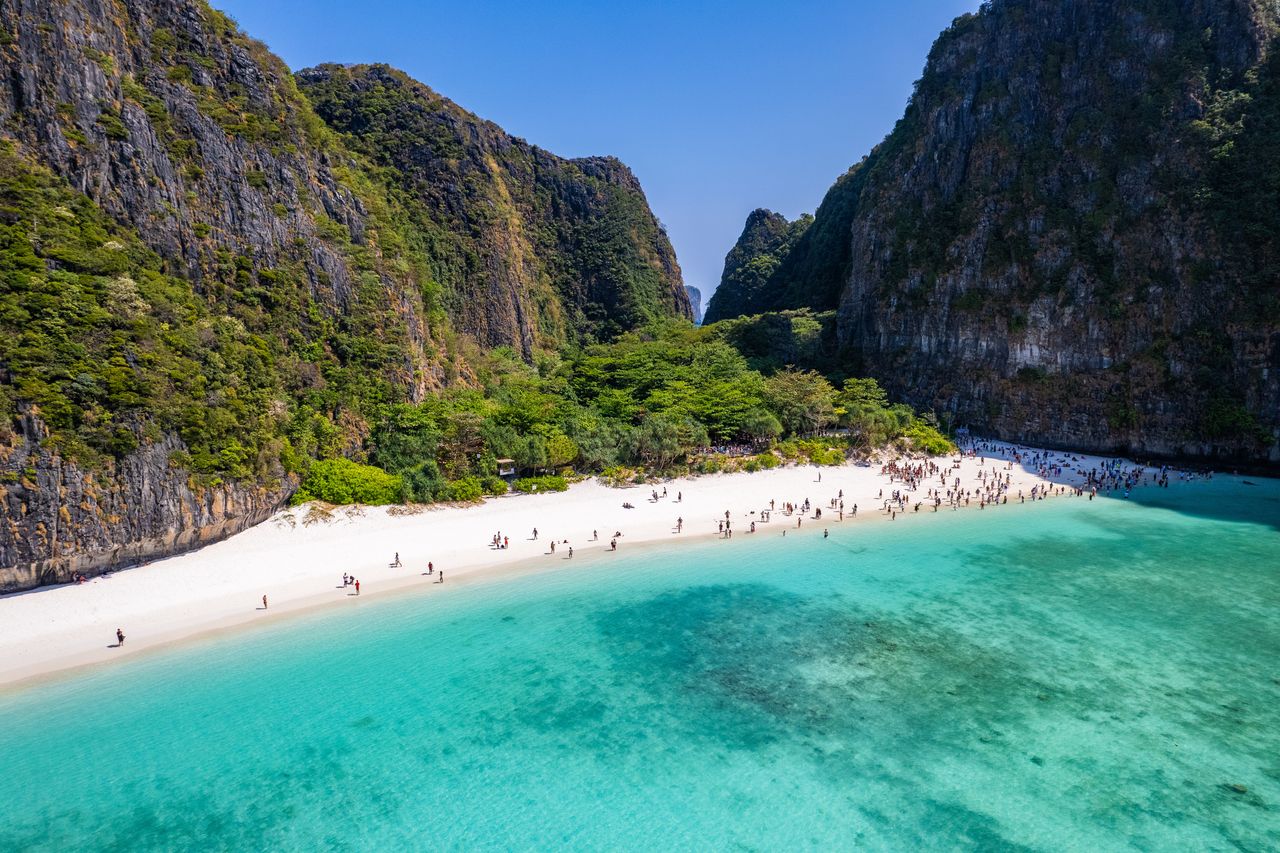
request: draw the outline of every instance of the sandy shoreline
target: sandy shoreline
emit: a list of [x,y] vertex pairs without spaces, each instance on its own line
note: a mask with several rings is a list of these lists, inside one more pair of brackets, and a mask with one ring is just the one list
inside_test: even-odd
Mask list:
[[[186,639],[328,606],[338,606],[416,588],[444,590],[459,582],[568,566],[567,545],[582,557],[604,554],[617,530],[621,553],[638,545],[718,538],[717,524],[729,510],[735,536],[777,536],[796,530],[796,518],[781,515],[783,502],[813,502],[800,531],[888,520],[877,493],[905,488],[875,467],[790,467],[752,473],[718,474],[621,489],[586,480],[559,494],[504,496],[473,506],[435,506],[408,513],[401,508],[342,507],[328,513],[305,506],[283,511],[255,528],[200,550],[76,585],[50,587],[0,598],[0,686],[12,686],[66,670],[118,660]],[[1066,469],[1046,478],[1000,454],[964,459],[958,472],[948,474],[948,486],[959,476],[962,488],[975,489],[982,471],[1011,475],[1010,502],[1038,485],[1071,486],[1082,482],[1080,471],[1099,466],[1105,458],[1059,452],[1048,454]],[[772,500],[778,503],[772,521],[747,532]],[[842,490],[847,511],[843,523],[828,505]],[[341,585],[344,572],[361,579],[361,596]],[[425,574],[428,560],[446,573],[444,586]],[[940,480],[928,477],[912,495],[918,501]],[[497,532],[510,539],[509,548],[495,550],[490,541]],[[124,648],[114,647],[117,626],[127,634]],[[665,489],[668,496],[652,502],[651,491]],[[560,543],[554,556],[547,553],[552,539]],[[933,460],[949,469],[952,456]],[[813,509],[823,509],[823,520],[813,519]],[[389,565],[398,551],[403,566]],[[268,595],[270,609],[262,610],[262,595]],[[676,533],[677,518],[683,518],[683,532]],[[918,515],[933,515],[926,505]]]

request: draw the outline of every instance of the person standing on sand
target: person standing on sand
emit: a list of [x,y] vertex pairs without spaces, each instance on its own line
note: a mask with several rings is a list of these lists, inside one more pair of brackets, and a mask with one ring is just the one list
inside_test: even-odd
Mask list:
[[125,640],[125,636],[121,628],[117,628],[116,634],[117,638],[117,647],[123,647]]
[[442,584],[444,581],[444,576],[443,569],[439,574],[436,583],[438,583]]
[[263,610],[268,610],[268,598],[265,594],[262,596]]
[[434,569],[433,562],[429,561],[428,566],[427,574],[432,576]]
[[536,541],[538,537],[538,529],[535,527],[532,532],[533,536],[532,538]]
[[360,595],[360,583],[358,579],[354,581],[354,584],[357,597]]

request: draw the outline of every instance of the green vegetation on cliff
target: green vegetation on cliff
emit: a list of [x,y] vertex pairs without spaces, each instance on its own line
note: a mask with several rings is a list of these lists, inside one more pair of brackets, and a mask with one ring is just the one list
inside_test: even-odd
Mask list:
[[[290,425],[287,409],[276,409],[283,385],[280,346],[251,329],[240,317],[211,311],[186,281],[163,273],[161,260],[133,234],[110,221],[87,198],[15,154],[11,144],[0,144],[0,432],[7,435],[20,406],[31,406],[50,430],[49,449],[93,466],[106,457],[121,457],[164,431],[177,431],[189,448],[181,462],[194,472],[244,478],[280,476],[296,463],[284,434]],[[338,448],[331,443],[316,450],[331,453]]]
[[711,319],[802,308],[834,313],[838,370],[875,375],[898,398],[1008,439],[1108,450],[1280,463],[1280,96],[1279,28],[1274,4],[1250,2],[1195,4],[1156,0],[992,0],[939,36],[902,118],[883,142],[833,185],[804,233],[791,240],[777,221],[752,213],[712,301]]
[[724,319],[753,314],[776,307],[777,297],[771,282],[780,265],[815,219],[807,214],[790,223],[782,215],[759,208],[750,214],[741,236],[727,255],[720,285],[710,299],[704,321],[709,324]]
[[300,87],[324,121],[343,134],[346,143],[381,167],[375,174],[409,215],[430,259],[433,276],[443,286],[449,312],[459,327],[487,345],[514,345],[528,357],[535,346],[554,347],[569,341],[605,340],[645,323],[673,316],[691,316],[673,249],[628,167],[613,158],[563,159],[509,135],[490,122],[483,121],[400,72],[383,65],[350,66],[324,65],[298,73]]

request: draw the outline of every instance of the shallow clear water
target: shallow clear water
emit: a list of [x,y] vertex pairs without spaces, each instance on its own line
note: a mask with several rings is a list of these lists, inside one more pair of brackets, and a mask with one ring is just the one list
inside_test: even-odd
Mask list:
[[1280,849],[1280,484],[1249,486],[1221,479],[1124,501],[1069,499],[891,523],[835,526],[830,540],[772,534],[581,562],[571,570],[367,602],[173,650],[0,697],[0,849],[823,849]]

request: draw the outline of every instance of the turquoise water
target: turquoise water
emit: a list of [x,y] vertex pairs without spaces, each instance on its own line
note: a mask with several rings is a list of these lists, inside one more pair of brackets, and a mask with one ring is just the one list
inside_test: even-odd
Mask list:
[[1280,848],[1280,485],[1249,486],[1219,481],[1138,495],[1141,501],[1067,499],[882,524],[834,525],[831,538],[766,535],[626,555],[517,579],[364,602],[146,657],[0,697],[0,850],[680,849],[1273,850]]

